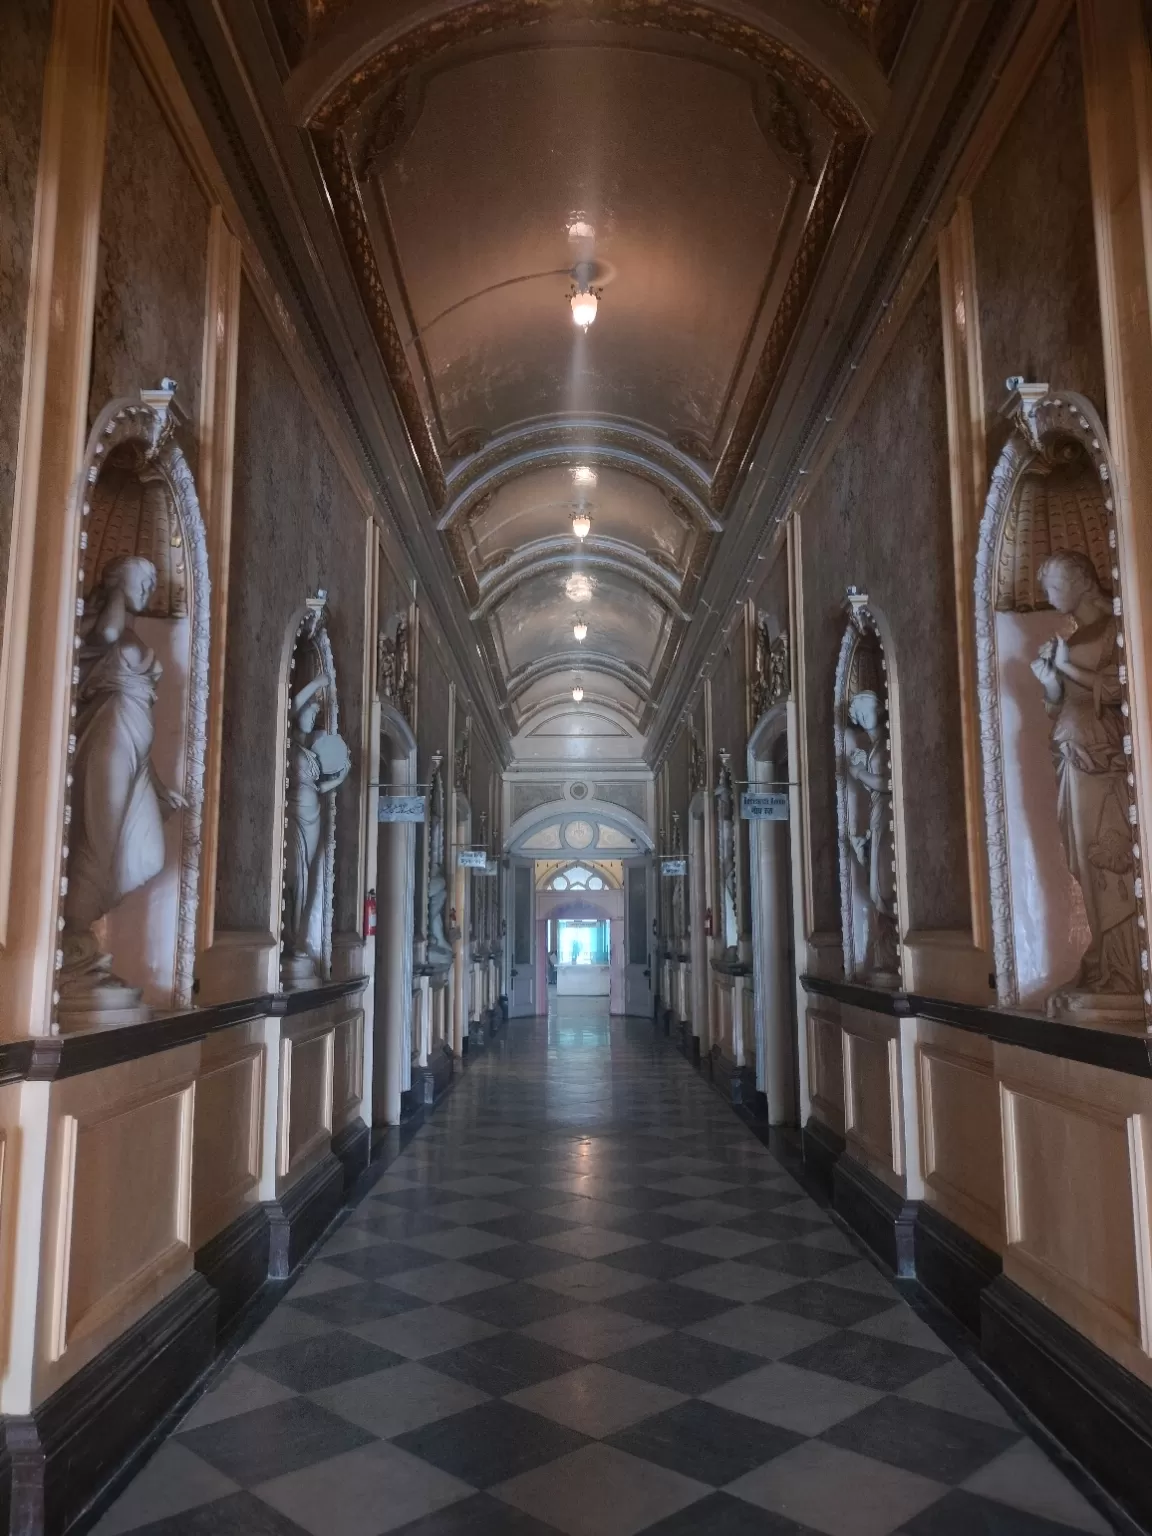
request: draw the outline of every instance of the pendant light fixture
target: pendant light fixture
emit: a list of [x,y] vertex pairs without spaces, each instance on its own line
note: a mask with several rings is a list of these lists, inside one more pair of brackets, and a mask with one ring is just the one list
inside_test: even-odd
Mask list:
[[572,517],[572,531],[575,537],[581,541],[587,538],[591,528],[591,520],[586,511],[582,509]]
[[583,642],[586,637],[588,632],[588,628],[587,624],[582,616],[578,615],[573,626],[573,633],[575,638],[578,643]]
[[582,702],[584,695],[584,690],[578,681],[572,689],[572,697],[574,702],[578,703]]

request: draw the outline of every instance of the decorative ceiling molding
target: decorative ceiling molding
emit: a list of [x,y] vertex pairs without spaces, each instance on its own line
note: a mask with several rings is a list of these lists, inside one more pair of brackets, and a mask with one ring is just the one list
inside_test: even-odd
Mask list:
[[343,134],[339,132],[329,137],[314,136],[315,147],[331,200],[332,207],[352,268],[360,298],[395,395],[417,462],[422,472],[434,507],[440,509],[448,497],[442,465],[405,357],[404,348],[382,280],[349,150]]
[[711,532],[721,527],[711,511],[709,483],[684,454],[656,435],[628,425],[596,418],[586,418],[573,421],[553,421],[533,424],[489,441],[478,453],[449,476],[448,485],[451,501],[438,522],[442,530],[463,515],[467,516],[478,501],[518,476],[553,467],[573,467],[578,464],[617,469],[653,484],[664,493],[671,506]]
[[631,27],[665,32],[738,54],[765,71],[797,86],[841,134],[865,133],[869,126],[856,103],[800,50],[746,17],[685,0],[469,0],[423,21],[385,42],[355,65],[311,112],[306,125],[319,135],[332,135],[349,117],[396,80],[448,50],[506,30],[531,28],[555,19],[595,26]]
[[[637,730],[647,702],[638,699],[634,709],[630,709],[619,701],[606,694],[601,694],[586,688],[580,707],[610,712],[617,716],[633,730]],[[516,711],[517,729],[522,733],[550,713],[564,713],[573,706],[568,690],[539,701],[523,711]]]
[[570,570],[577,558],[581,569],[609,571],[642,588],[673,618],[686,621],[692,616],[679,605],[680,584],[662,567],[649,560],[628,560],[615,556],[586,550],[576,555],[570,547],[562,551],[536,560],[530,569],[501,566],[496,579],[482,591],[480,601],[470,614],[473,621],[484,619],[527,580],[554,571]]
[[554,653],[536,660],[512,675],[507,681],[507,696],[512,703],[534,683],[558,671],[589,671],[611,676],[623,683],[645,702],[650,698],[650,679],[642,669],[609,653],[580,649]]

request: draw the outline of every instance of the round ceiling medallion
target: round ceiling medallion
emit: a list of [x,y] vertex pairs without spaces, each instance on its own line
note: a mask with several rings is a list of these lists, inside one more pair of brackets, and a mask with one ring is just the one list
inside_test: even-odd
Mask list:
[[585,821],[574,821],[567,824],[564,830],[564,839],[568,846],[581,849],[591,846],[595,838],[595,829],[591,824]]
[[581,800],[587,797],[589,793],[588,785],[582,782],[578,782],[571,785],[569,791],[570,797],[577,800]]

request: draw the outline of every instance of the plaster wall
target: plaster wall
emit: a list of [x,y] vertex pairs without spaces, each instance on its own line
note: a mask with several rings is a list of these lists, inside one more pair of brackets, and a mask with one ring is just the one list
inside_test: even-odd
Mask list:
[[1008,433],[997,414],[1007,395],[1005,380],[1015,374],[1087,395],[1106,421],[1104,367],[1082,70],[1076,17],[1074,11],[1011,123],[972,198],[985,398],[989,414],[989,473]]
[[934,268],[857,412],[802,510],[805,662],[814,917],[817,930],[839,930],[840,922],[833,743],[833,693],[837,656],[846,621],[844,592],[850,583],[867,592],[891,623],[903,713],[904,802],[907,826],[909,911],[902,916],[905,929],[965,928],[969,917],[953,574],[947,428],[938,281]]
[[[276,775],[282,771],[283,743],[277,740],[278,670],[288,628],[307,597],[321,588],[328,590],[329,627],[338,684],[340,731],[350,746],[354,765],[360,764],[364,625],[364,514],[247,281],[241,292],[227,662],[225,682],[216,921],[219,929],[263,929],[268,923],[267,899],[277,838],[273,815]],[[338,793],[334,930],[359,927],[357,877],[360,773],[355,768]]]
[[187,419],[179,437],[194,475],[197,468],[209,205],[120,27],[113,27],[109,72],[109,118],[101,214],[89,418],[91,422],[110,399],[155,387],[165,375],[177,381],[176,405]]
[[10,0],[0,14],[0,647],[3,642],[9,553],[19,434],[28,299],[32,262],[33,233],[42,105],[42,81],[51,23],[51,0]]

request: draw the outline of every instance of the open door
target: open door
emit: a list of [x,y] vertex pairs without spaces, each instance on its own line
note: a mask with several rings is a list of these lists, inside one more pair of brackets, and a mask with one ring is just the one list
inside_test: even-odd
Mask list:
[[652,1013],[651,946],[648,913],[648,894],[649,866],[647,862],[633,861],[625,865],[626,895],[625,947],[625,1011],[626,1015],[649,1018]]
[[511,1017],[530,1017],[537,1014],[536,984],[534,867],[531,862],[514,864],[511,873],[511,933],[512,937],[509,1000],[509,1012]]

